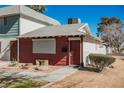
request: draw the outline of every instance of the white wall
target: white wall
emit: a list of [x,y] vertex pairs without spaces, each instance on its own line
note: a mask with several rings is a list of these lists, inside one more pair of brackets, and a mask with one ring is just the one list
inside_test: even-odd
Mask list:
[[83,41],[83,59],[84,65],[85,67],[87,63],[86,62],[86,57],[91,53],[97,53],[102,54],[106,54],[106,50],[105,46],[100,47],[101,45],[93,43],[87,41]]
[[39,28],[47,26],[44,24],[40,24],[36,22],[32,21],[22,17],[20,17],[20,35],[21,35],[28,32],[32,31]]
[[10,41],[15,40],[17,39],[15,38],[2,38],[4,39],[0,39],[1,45],[1,51],[0,56],[0,60],[10,61]]

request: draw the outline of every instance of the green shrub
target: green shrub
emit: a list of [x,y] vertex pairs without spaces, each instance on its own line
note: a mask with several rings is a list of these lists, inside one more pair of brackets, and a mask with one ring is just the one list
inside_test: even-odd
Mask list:
[[91,63],[94,64],[94,65],[98,71],[102,71],[104,67],[106,67],[112,64],[115,60],[116,59],[112,57],[107,55],[101,54],[89,54],[89,58]]

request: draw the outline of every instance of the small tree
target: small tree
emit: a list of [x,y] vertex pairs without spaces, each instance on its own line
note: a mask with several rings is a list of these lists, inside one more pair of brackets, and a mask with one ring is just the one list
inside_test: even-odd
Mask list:
[[103,17],[102,16],[101,21],[102,22],[98,23],[99,28],[98,26],[98,31],[97,35],[100,36],[104,43],[105,43],[110,47],[113,49],[114,49],[115,52],[120,53],[120,47],[123,45],[124,41],[124,26],[123,22],[119,19],[115,17],[110,17],[112,18],[107,17]]

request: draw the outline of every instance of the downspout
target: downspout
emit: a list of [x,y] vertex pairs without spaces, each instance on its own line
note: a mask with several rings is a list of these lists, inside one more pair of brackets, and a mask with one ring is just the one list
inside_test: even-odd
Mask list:
[[70,39],[69,41],[69,66],[70,64]]

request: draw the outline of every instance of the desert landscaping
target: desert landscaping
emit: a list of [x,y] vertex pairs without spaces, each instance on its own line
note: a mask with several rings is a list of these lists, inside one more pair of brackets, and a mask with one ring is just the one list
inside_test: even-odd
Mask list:
[[[1,61],[0,72],[0,87],[26,87],[39,87],[58,88],[110,88],[123,88],[124,86],[124,73],[123,75],[124,67],[124,58],[121,56],[113,56],[117,59],[116,60],[111,66],[104,68],[102,72],[95,72],[91,70],[80,69],[76,68],[69,67],[69,68],[65,66],[56,66],[40,67],[39,70],[35,68],[37,67],[35,66],[30,65],[26,66],[22,66],[22,64],[19,64],[15,66],[13,66],[8,63],[2,63]],[[64,74],[64,75],[62,74],[63,72]],[[71,70],[68,70],[69,69]],[[74,73],[71,73],[72,72]]]
[[124,73],[123,75],[124,67],[124,61],[123,57],[115,56],[116,60],[117,61],[112,64],[113,68],[110,67],[109,69],[108,67],[103,70],[103,71],[99,73],[88,71],[79,70],[73,74],[67,77],[62,80],[55,83],[47,87],[57,88],[55,87],[60,88],[123,88],[124,86]]

